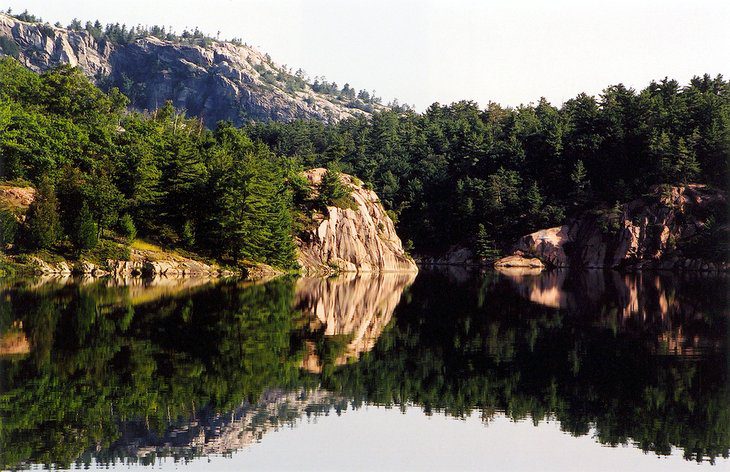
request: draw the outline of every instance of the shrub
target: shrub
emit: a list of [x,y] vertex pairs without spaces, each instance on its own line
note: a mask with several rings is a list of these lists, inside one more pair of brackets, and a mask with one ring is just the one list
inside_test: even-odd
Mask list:
[[14,243],[17,235],[18,225],[15,215],[9,210],[0,208],[0,249],[2,249],[9,245]]
[[80,211],[74,227],[73,238],[73,244],[79,252],[95,248],[98,242],[98,228],[93,218],[93,216],[86,202],[84,202]]
[[328,206],[333,206],[345,209],[357,209],[357,205],[351,194],[353,190],[342,182],[341,172],[336,164],[331,164],[324,175],[318,187],[319,193],[318,199],[321,206],[325,208]]
[[83,253],[84,258],[95,264],[102,265],[108,260],[129,260],[132,255],[128,246],[122,245],[109,240],[100,240],[94,249],[92,249]]
[[125,213],[120,219],[118,225],[120,234],[131,243],[135,239],[137,235],[137,231],[132,218],[129,214]]
[[59,206],[54,187],[48,178],[44,178],[39,186],[36,198],[29,208],[27,222],[27,243],[31,248],[38,249],[47,249],[54,245],[61,235],[61,228],[58,210]]

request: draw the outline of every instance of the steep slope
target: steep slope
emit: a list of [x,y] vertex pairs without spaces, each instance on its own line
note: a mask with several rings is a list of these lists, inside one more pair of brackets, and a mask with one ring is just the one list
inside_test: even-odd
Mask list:
[[88,32],[65,29],[44,24],[24,22],[5,14],[0,14],[0,52],[14,56],[26,66],[37,72],[65,64],[78,67],[101,87],[117,86],[128,96],[134,108],[152,110],[170,100],[176,108],[187,110],[189,115],[202,117],[206,125],[213,127],[218,120],[229,120],[238,124],[250,119],[287,121],[310,118],[330,122],[368,112],[383,106],[356,98],[316,92],[311,85],[272,62],[270,57],[249,46],[207,39],[196,44],[162,40],[154,36],[143,37],[127,43],[113,42],[102,37],[98,39]]
[[[401,241],[396,233],[394,225],[374,191],[365,188],[351,176],[341,173],[342,183],[351,188],[355,208],[340,208],[328,205],[326,215],[316,214],[313,229],[300,236],[298,240],[299,252],[298,260],[305,274],[325,274],[336,272],[417,272],[417,267],[412,258],[406,254]],[[326,172],[322,167],[306,171],[306,177],[315,191]]]

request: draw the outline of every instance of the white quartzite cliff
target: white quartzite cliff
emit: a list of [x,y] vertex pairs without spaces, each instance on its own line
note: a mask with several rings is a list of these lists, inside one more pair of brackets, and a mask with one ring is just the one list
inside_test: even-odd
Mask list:
[[[316,228],[307,232],[298,239],[299,253],[298,260],[305,274],[313,275],[340,272],[417,272],[417,266],[411,257],[407,255],[390,219],[375,192],[365,188],[349,175],[341,174],[343,183],[352,189],[352,196],[356,204],[356,209],[328,206],[326,215],[318,214],[315,218]],[[321,167],[305,172],[306,177],[314,189],[319,185],[326,170]]]

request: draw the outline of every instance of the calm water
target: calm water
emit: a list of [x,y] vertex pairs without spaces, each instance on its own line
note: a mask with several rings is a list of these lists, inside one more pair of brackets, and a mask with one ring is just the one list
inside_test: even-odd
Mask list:
[[716,471],[730,466],[730,362],[727,278],[661,274],[625,275],[610,272],[472,273],[461,270],[438,270],[409,275],[357,278],[280,280],[261,285],[221,281],[213,284],[195,280],[120,281],[0,279],[0,465],[1,469],[55,467],[143,467],[204,470],[277,469],[362,469],[663,470],[707,467]]

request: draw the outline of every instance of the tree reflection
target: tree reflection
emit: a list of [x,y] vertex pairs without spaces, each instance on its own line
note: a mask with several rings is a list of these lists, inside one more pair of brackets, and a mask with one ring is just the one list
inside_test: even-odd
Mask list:
[[702,460],[728,455],[730,444],[730,389],[728,383],[727,279],[666,276],[621,276],[612,273],[531,275],[486,273],[476,278],[465,273],[422,272],[409,289],[412,279],[277,280],[264,285],[236,283],[148,286],[105,281],[6,282],[0,289],[0,334],[22,335],[30,347],[21,353],[0,356],[0,466],[4,468],[33,463],[67,466],[75,461],[130,459],[150,463],[160,454],[183,458],[214,452],[228,452],[257,440],[272,425],[292,422],[304,415],[343,410],[346,404],[420,405],[428,415],[438,411],[457,416],[477,413],[487,422],[498,411],[514,419],[558,419],[563,430],[578,436],[594,431],[598,442],[613,445],[630,443],[658,454],[669,454],[673,446],[682,448],[687,459]]

